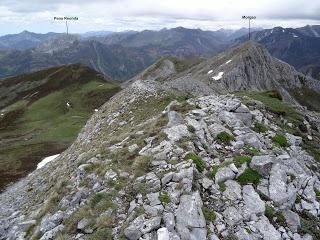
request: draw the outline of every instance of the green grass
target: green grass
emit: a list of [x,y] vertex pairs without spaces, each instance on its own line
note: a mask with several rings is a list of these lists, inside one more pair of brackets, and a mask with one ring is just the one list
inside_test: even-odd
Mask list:
[[203,170],[207,168],[207,164],[197,155],[194,153],[190,153],[186,154],[185,158],[186,160],[191,159],[196,166],[196,167],[199,172],[203,172]]
[[261,101],[266,107],[268,110],[278,115],[282,115],[283,116],[290,122],[296,125],[297,127],[302,121],[303,123],[303,116],[299,113],[290,105],[289,104],[282,101],[282,97],[279,97],[280,93],[276,91],[268,91],[264,92],[239,92],[235,93],[236,95],[241,97],[246,96],[247,96],[255,100]]
[[226,190],[226,186],[224,182],[221,182],[217,185],[219,185],[219,189],[222,193],[223,192]]
[[171,200],[169,194],[166,192],[160,192],[159,197],[160,202],[163,204],[167,204],[171,202]]
[[268,129],[264,124],[257,122],[256,123],[255,121],[254,126],[252,129],[256,132],[260,133],[264,133],[268,131]]
[[203,213],[206,221],[208,222],[212,222],[216,219],[216,215],[214,211],[208,208],[204,207],[203,206],[202,211]]
[[194,133],[195,133],[196,129],[191,125],[188,125],[187,128],[189,132]]
[[238,181],[241,185],[245,185],[251,183],[255,185],[258,185],[262,177],[258,172],[250,168],[248,168],[238,177]]
[[265,213],[264,213],[266,217],[270,220],[272,220],[273,217],[275,213],[275,209],[272,207],[266,206],[265,211]]
[[272,140],[277,146],[284,147],[288,147],[289,145],[287,140],[285,136],[281,134],[277,134]]
[[[27,108],[24,115],[19,120],[20,125],[25,129],[35,130],[40,129],[41,131],[41,139],[49,141],[69,142],[74,140],[77,134],[91,115],[94,109],[100,106],[108,98],[98,99],[100,98],[94,99],[95,94],[98,98],[103,91],[106,95],[109,91],[111,96],[117,89],[114,85],[106,83],[102,84],[101,82],[92,81],[83,85],[74,85],[62,90],[54,92],[40,99],[29,106]],[[66,105],[67,102],[71,102],[72,108],[68,108]]]
[[245,146],[244,149],[246,153],[247,154],[251,156],[256,156],[260,154],[259,150],[253,147]]
[[314,190],[316,195],[317,199],[320,199],[320,191],[319,190],[315,188]]
[[235,138],[231,135],[228,133],[224,131],[224,132],[219,133],[216,137],[216,139],[219,143],[230,144],[230,142],[234,140]]
[[244,164],[242,163],[247,163],[247,165],[249,165],[251,161],[251,157],[243,155],[237,155],[235,156],[234,157],[234,163],[237,168],[239,168]]
[[[0,147],[0,176],[4,174],[9,175],[9,180],[20,177],[27,172],[35,168],[36,163],[44,157],[62,152],[73,142],[88,119],[93,113],[95,108],[99,107],[120,89],[116,84],[94,80],[86,82],[80,81],[67,86],[61,90],[54,91],[43,97],[31,101],[21,100],[5,108],[7,113],[0,121],[1,128],[0,135],[0,139],[14,139],[14,142],[1,142]],[[67,101],[71,103],[72,109],[66,106]],[[0,181],[0,186],[7,183]]]
[[275,215],[277,219],[277,223],[278,221],[281,225],[285,225],[286,224],[286,220],[284,216],[281,212],[277,212],[279,213],[275,213],[277,214]]
[[90,200],[89,204],[90,208],[94,210],[96,212],[101,213],[109,208],[115,208],[115,204],[112,202],[111,197],[109,194],[105,193],[96,193]]
[[218,171],[220,167],[221,166],[216,165],[212,166],[211,172],[210,170],[207,174],[208,178],[213,179]]

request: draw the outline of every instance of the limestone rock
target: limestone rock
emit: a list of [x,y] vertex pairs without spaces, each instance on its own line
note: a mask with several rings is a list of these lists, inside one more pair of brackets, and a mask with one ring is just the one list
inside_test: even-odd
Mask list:
[[253,156],[252,160],[250,164],[251,168],[256,170],[263,176],[268,176],[271,170],[273,162],[273,157],[269,155],[264,155],[260,156]]

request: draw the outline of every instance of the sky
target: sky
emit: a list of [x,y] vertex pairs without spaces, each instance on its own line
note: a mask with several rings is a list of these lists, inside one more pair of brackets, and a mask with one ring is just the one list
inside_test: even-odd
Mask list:
[[244,15],[252,15],[258,18],[252,22],[254,27],[272,28],[276,26],[289,27],[298,27],[306,25],[315,25],[320,24],[320,1],[290,0],[274,1],[276,0],[215,0],[0,0],[0,35],[20,32],[25,30],[42,33],[51,32],[65,32],[65,22],[61,21],[54,21],[54,17],[78,17],[79,21],[68,21],[70,33],[81,33],[89,31],[111,31],[140,30],[148,29],[155,30],[180,26],[191,28],[200,28],[206,30],[216,30],[222,28],[229,29],[236,29],[247,26],[247,21],[240,19]]

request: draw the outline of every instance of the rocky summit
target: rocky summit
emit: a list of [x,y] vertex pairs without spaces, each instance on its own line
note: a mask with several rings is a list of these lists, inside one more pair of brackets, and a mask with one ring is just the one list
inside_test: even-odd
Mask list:
[[[165,60],[136,77],[121,91],[104,104],[89,120],[72,145],[57,158],[10,187],[0,195],[0,239],[90,239],[175,240],[228,239],[253,240],[257,239],[276,240],[288,239],[299,240],[320,239],[320,206],[319,139],[319,114],[301,106],[290,93],[289,88],[281,87],[288,94],[285,100],[278,91],[269,91],[274,87],[262,85],[271,80],[274,85],[281,78],[279,66],[291,67],[287,64],[274,66],[272,58],[267,66],[264,55],[259,56],[259,60],[246,62],[247,57],[256,58],[257,45],[245,46],[232,50],[238,52],[237,56],[247,56],[242,59],[222,59],[220,66],[208,63],[199,63],[181,70],[175,62]],[[245,88],[239,88],[240,92],[232,93],[235,89],[227,89],[224,84],[236,76],[244,83],[253,80],[255,73],[247,68],[259,69],[260,88],[252,88],[261,92],[244,92]],[[217,64],[221,55],[211,61]],[[292,68],[291,75],[295,78],[296,71]],[[225,90],[220,95],[219,89]]]

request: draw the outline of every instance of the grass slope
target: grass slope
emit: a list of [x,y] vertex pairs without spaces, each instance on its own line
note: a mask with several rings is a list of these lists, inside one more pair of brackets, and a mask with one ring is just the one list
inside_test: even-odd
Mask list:
[[[69,82],[66,87],[60,86],[57,91],[50,92],[46,95],[38,99],[20,100],[12,104],[1,110],[2,116],[0,116],[0,139],[2,139],[0,146],[0,176],[2,180],[0,182],[0,189],[10,182],[21,177],[36,168],[37,163],[44,157],[62,152],[65,149],[73,142],[79,132],[96,108],[100,106],[121,89],[116,83],[102,80],[98,75],[91,74],[91,79],[82,79],[89,74],[85,73],[84,75],[80,74],[74,82]],[[71,107],[66,106],[69,102]],[[27,75],[26,79],[30,79]]]

